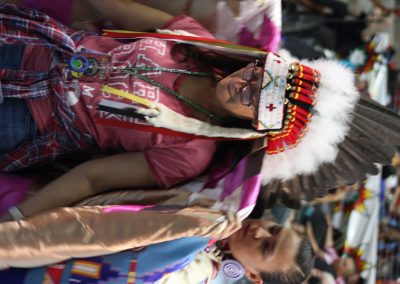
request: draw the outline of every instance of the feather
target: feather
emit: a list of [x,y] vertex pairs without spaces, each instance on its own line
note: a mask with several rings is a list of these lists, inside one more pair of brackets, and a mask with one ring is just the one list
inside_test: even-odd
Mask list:
[[341,152],[339,152],[337,157],[333,165],[334,167],[337,179],[337,185],[343,185],[354,184],[357,180],[352,176],[351,171],[348,167],[348,166]]
[[299,209],[301,204],[300,203],[300,199],[291,193],[290,182],[286,181],[284,181],[279,185],[281,186],[279,190],[279,198],[282,204],[286,205],[287,207],[295,209]]
[[333,164],[324,164],[320,167],[320,171],[323,177],[325,185],[325,188],[329,189],[334,188],[337,186],[337,183],[333,166],[331,165]]
[[356,159],[354,159],[352,155],[346,150],[345,146],[343,146],[343,142],[339,147],[339,156],[341,156],[343,161],[346,166],[348,170],[348,174],[350,174],[354,180],[353,184],[354,183],[359,180],[364,180],[365,172],[367,172],[368,167],[371,163],[362,164],[364,163],[358,163]]
[[354,120],[351,122],[364,130],[370,138],[384,142],[386,144],[394,144],[392,145],[400,144],[400,131],[396,131],[386,127],[386,126],[379,123],[379,119],[376,116],[368,118],[358,113],[354,113]]
[[310,123],[304,136],[296,146],[274,155],[266,155],[264,160],[261,174],[262,176],[262,183],[265,184],[275,179],[288,180],[292,179],[295,175],[311,174],[317,170],[321,164],[334,162],[337,152],[337,144],[344,140],[355,103],[359,100],[359,95],[354,85],[354,74],[342,65],[332,61],[320,61],[306,63],[309,67],[319,70],[321,74],[321,81],[317,92],[315,95],[317,101],[314,107],[314,113]]
[[316,186],[313,179],[312,180],[312,176],[308,175],[306,176],[302,176],[301,178],[305,193],[305,197],[307,201],[311,201],[314,197],[318,195],[318,191],[316,188]]
[[382,112],[377,109],[369,108],[361,104],[357,104],[354,110],[355,113],[369,120],[373,123],[392,130],[396,132],[400,132],[400,119],[393,114],[391,113],[388,114],[387,112],[383,111]]
[[393,154],[392,147],[387,145],[382,145],[375,141],[376,140],[371,139],[364,135],[364,131],[360,128],[354,125],[352,127],[352,135],[347,136],[346,138],[351,144],[360,149],[361,152],[375,162],[385,163],[390,160]]
[[374,101],[368,97],[366,96],[361,96],[358,105],[366,107],[366,108],[373,109],[380,113],[380,116],[384,116],[387,117],[387,120],[393,122],[393,124],[397,126],[398,127],[400,127],[400,117],[399,115],[388,108]]
[[394,147],[389,145],[382,145],[378,139],[374,139],[374,137],[370,137],[365,133],[364,129],[353,123],[352,128],[352,134],[345,138],[352,142],[355,146],[360,148],[364,154],[368,156],[375,162],[385,164],[390,164],[391,160],[394,155],[395,151]]
[[362,179],[364,179],[366,173],[373,175],[379,174],[378,173],[378,169],[375,165],[373,160],[371,159],[369,155],[367,155],[363,154],[359,148],[358,148],[347,139],[338,147],[345,152],[354,163],[356,167],[362,165],[363,169],[363,171],[359,171],[359,172],[358,176]]
[[291,188],[294,196],[299,199],[303,199],[303,190],[301,182],[300,176],[295,176],[291,181]]
[[376,174],[378,171],[376,163],[389,164],[395,152],[393,145],[400,144],[400,116],[366,97],[360,97],[354,87],[353,73],[328,61],[318,61],[305,64],[321,71],[321,81],[318,91],[315,96],[316,100],[311,121],[302,139],[296,147],[290,148],[275,155],[265,155],[262,172],[262,184],[272,183],[271,188],[273,188],[281,202],[286,204],[297,205],[296,201],[303,199],[310,200],[324,195],[328,189],[343,185],[348,185],[365,180],[367,174]]
[[317,197],[322,197],[326,192],[326,187],[322,173],[320,168],[318,171],[313,174],[313,178],[315,182],[318,193],[317,191]]

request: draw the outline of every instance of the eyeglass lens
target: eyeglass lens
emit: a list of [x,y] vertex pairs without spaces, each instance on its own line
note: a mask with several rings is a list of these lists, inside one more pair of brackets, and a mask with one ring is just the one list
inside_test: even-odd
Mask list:
[[262,76],[261,72],[256,72],[257,64],[255,63],[250,63],[244,68],[242,76],[242,79],[250,83],[242,89],[241,96],[241,103],[244,105],[248,106],[252,105],[253,102],[252,93],[257,90],[257,83],[253,81],[259,80],[258,79]]

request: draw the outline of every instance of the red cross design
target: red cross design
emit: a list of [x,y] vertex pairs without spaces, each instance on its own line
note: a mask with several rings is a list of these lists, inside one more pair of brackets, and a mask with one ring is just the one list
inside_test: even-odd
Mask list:
[[265,107],[268,108],[268,109],[270,112],[274,110],[275,109],[277,108],[271,103],[272,104],[270,104],[267,106]]

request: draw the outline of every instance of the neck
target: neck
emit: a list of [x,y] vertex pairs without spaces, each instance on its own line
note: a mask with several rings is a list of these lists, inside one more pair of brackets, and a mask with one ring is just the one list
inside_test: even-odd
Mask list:
[[216,246],[225,252],[229,254],[231,253],[230,251],[229,242],[228,244],[228,239],[223,239],[225,240],[221,240],[217,241]]
[[[202,77],[188,76],[182,83],[178,91],[180,95],[184,96],[188,99],[193,103],[205,109],[211,113],[220,117],[225,117],[228,115],[223,111],[223,108],[219,107],[217,100],[215,98],[217,81],[213,78],[207,77]],[[193,109],[192,113],[194,118],[204,121],[212,123],[220,123],[211,119],[206,115],[194,109]]]

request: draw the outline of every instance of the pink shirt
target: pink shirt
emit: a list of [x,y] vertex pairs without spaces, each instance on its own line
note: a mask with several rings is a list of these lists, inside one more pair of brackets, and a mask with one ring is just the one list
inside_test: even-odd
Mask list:
[[339,257],[336,250],[333,246],[329,246],[325,248],[324,259],[325,260],[327,264],[331,265],[334,261],[338,259]]
[[[131,104],[126,100],[100,91],[103,84],[139,95],[149,100],[160,102],[167,106],[171,109],[187,116],[191,116],[191,111],[174,97],[158,87],[151,85],[123,72],[113,70],[105,82],[80,82],[75,84],[75,91],[68,94],[68,102],[72,110],[76,113],[82,129],[94,138],[98,146],[102,149],[121,149],[128,152],[143,152],[160,186],[168,187],[186,180],[203,172],[210,162],[216,147],[216,142],[209,140],[195,140],[130,129],[104,125],[95,122],[96,118],[106,118],[111,115],[113,119],[146,125],[146,121],[98,111],[97,106],[101,99]],[[170,53],[174,43],[156,39],[144,39],[124,44],[111,38],[89,35],[84,38],[77,46],[111,56],[111,66],[128,66],[143,65],[155,67],[161,67],[185,69],[196,69],[187,63],[178,63],[174,61]],[[47,100],[31,100],[28,103],[35,121],[43,134],[50,131],[53,123],[54,111]],[[180,29],[204,37],[212,38],[212,35],[193,19],[189,17],[184,16],[175,18],[166,25],[166,29]],[[181,74],[161,72],[149,72],[148,77],[165,85],[175,90]],[[73,90],[74,83],[68,82]],[[34,51],[40,53],[40,49]]]

